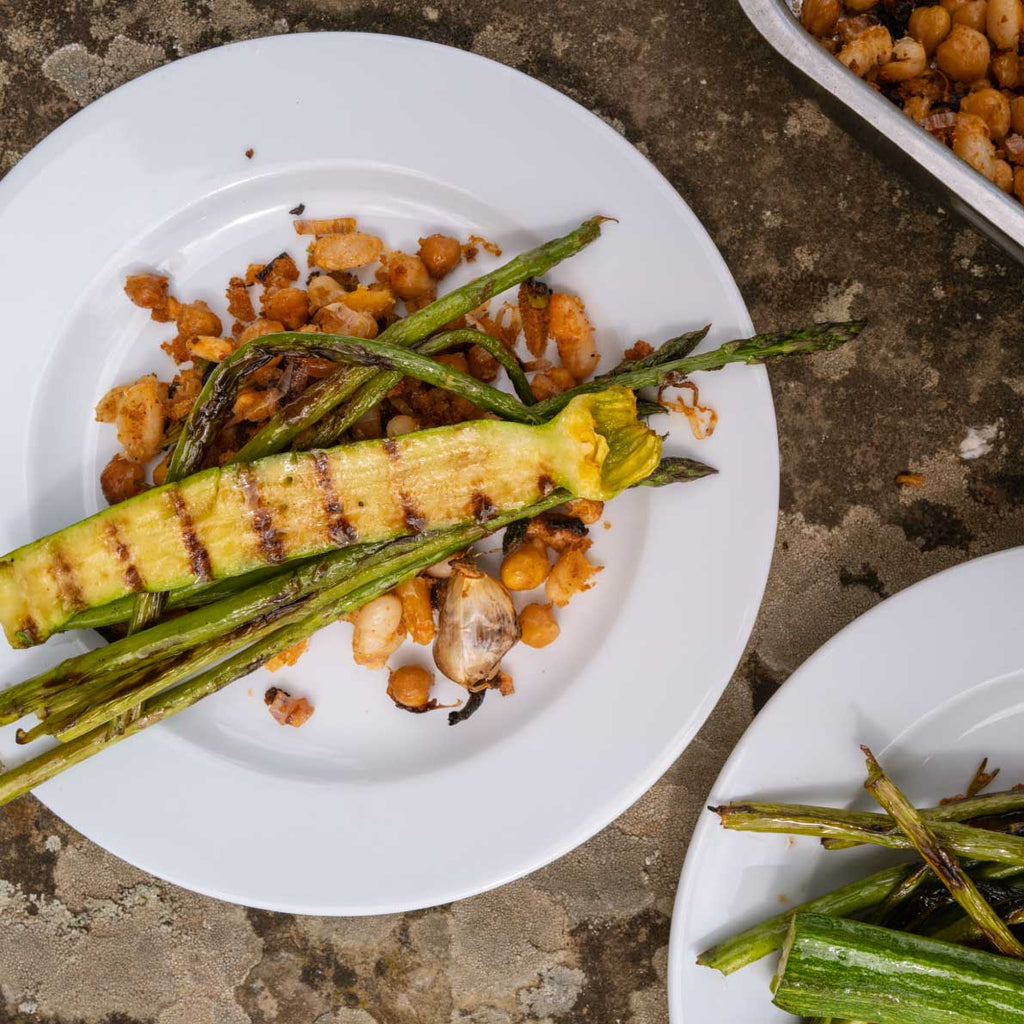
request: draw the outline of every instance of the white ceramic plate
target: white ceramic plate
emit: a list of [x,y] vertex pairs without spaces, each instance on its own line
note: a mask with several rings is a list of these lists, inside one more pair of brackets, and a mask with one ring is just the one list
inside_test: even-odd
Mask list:
[[[625,344],[714,321],[714,342],[750,333],[750,321],[728,271],[696,218],[656,170],[615,132],[568,99],[514,71],[460,51],[398,38],[338,33],[261,39],[204,53],[149,74],[91,105],[38,146],[0,185],[1,301],[7,341],[0,424],[6,456],[0,551],[102,508],[97,475],[114,448],[113,430],[92,422],[92,407],[109,386],[150,370],[174,372],[156,346],[169,332],[129,305],[121,290],[126,271],[149,265],[172,274],[175,294],[223,309],[222,289],[230,275],[285,248],[303,254],[287,211],[302,201],[311,216],[352,214],[395,247],[408,248],[429,231],[478,232],[514,253],[563,232],[596,211],[618,217],[598,243],[548,277],[585,295],[608,365]],[[735,667],[759,606],[772,548],[777,500],[777,449],[770,393],[764,371],[736,368],[708,378],[705,393],[722,418],[714,439],[698,447],[681,417],[672,417],[673,446],[719,467],[720,477],[657,494],[633,492],[616,502],[594,551],[607,566],[596,589],[566,609],[560,643],[542,653],[519,651],[509,660],[519,692],[506,701],[491,697],[472,721],[449,729],[444,716],[399,714],[384,696],[386,676],[353,667],[347,625],[322,633],[296,668],[272,677],[263,672],[51,782],[38,793],[53,810],[96,842],[158,876],[224,899],[272,909],[325,914],[380,913],[438,904],[494,886],[541,866],[585,840],[635,800],[677,756],[707,715]],[[317,714],[301,731],[277,727],[259,699],[270,680],[313,698]],[[83,641],[64,637],[40,651],[0,654],[2,678],[9,681],[77,650]],[[0,755],[20,758],[7,730]]]
[[[858,745],[868,744],[900,786],[921,806],[963,791],[983,757],[1004,771],[995,789],[1024,780],[1024,756],[1020,741],[1024,720],[1024,639],[1020,613],[1024,596],[1024,548],[1016,548],[944,571],[890,598],[841,631],[794,674],[750,726],[714,785],[709,805],[750,798],[877,809],[867,795],[859,796],[865,765]],[[738,1024],[784,1024],[796,1019],[772,1007],[767,984],[778,961],[775,954],[728,977],[694,963],[699,952],[741,929],[895,861],[893,854],[876,850],[824,851],[816,839],[726,832],[709,811],[691,841],[674,910],[670,950],[669,999],[672,1024],[702,1024],[713,1019]]]

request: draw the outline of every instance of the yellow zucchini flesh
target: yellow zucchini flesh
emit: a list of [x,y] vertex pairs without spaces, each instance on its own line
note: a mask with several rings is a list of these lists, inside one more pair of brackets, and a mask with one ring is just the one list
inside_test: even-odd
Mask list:
[[661,443],[657,435],[637,419],[635,396],[628,388],[614,387],[599,393],[577,396],[550,422],[537,426],[485,419],[323,450],[274,455],[256,461],[205,470],[176,483],[155,488],[0,557],[0,620],[9,643],[16,648],[41,643],[75,614],[141,591],[160,592],[233,576],[349,544],[379,541],[489,517],[529,504],[557,487],[581,497],[604,501],[649,475],[659,462]]

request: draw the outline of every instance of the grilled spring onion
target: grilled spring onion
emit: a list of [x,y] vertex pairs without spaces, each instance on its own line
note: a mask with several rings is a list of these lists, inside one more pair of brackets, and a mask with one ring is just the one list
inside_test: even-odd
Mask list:
[[873,1021],[879,1024],[1024,1024],[1024,963],[1018,960],[863,923],[814,914],[796,914],[784,943],[782,959],[774,984],[774,1004],[798,1016]]
[[651,473],[658,464],[661,439],[636,418],[635,395],[627,388],[611,388],[600,394],[576,398],[551,422],[535,426],[485,419],[322,451],[280,454],[252,463],[213,468],[144,493],[9,554],[0,563],[0,618],[12,647],[40,643],[76,613],[136,592],[173,590],[201,580],[220,579],[352,543],[366,543],[448,526],[475,516],[482,521],[536,500],[558,486],[575,496],[604,501]]

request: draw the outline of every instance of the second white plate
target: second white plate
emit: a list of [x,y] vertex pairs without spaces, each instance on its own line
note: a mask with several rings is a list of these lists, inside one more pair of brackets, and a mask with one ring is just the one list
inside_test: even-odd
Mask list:
[[[868,744],[900,786],[921,806],[963,791],[983,756],[1003,771],[996,789],[1024,780],[1024,754],[1020,742],[1024,724],[1024,548],[1017,548],[946,570],[892,597],[844,629],[794,673],[748,729],[714,785],[710,805],[749,798],[826,805],[875,807],[862,791],[864,760],[858,745]],[[892,854],[873,849],[827,852],[816,839],[726,832],[709,811],[700,822],[689,849],[673,914],[669,971],[670,1016],[674,1024],[703,1024],[712,1019],[738,1024],[786,1024],[795,1018],[772,1007],[768,983],[779,959],[775,954],[728,977],[695,963],[702,950],[763,919],[895,861]]]

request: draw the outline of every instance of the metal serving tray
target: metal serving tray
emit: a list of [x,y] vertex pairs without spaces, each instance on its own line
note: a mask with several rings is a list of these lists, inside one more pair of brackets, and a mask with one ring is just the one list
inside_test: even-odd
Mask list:
[[828,112],[861,141],[888,160],[899,164],[908,176],[920,180],[939,193],[946,204],[1019,261],[1024,263],[1024,204],[1002,192],[905,115],[894,104],[851,73],[806,32],[794,15],[788,0],[739,0],[740,6],[767,41],[810,81],[812,90]]

